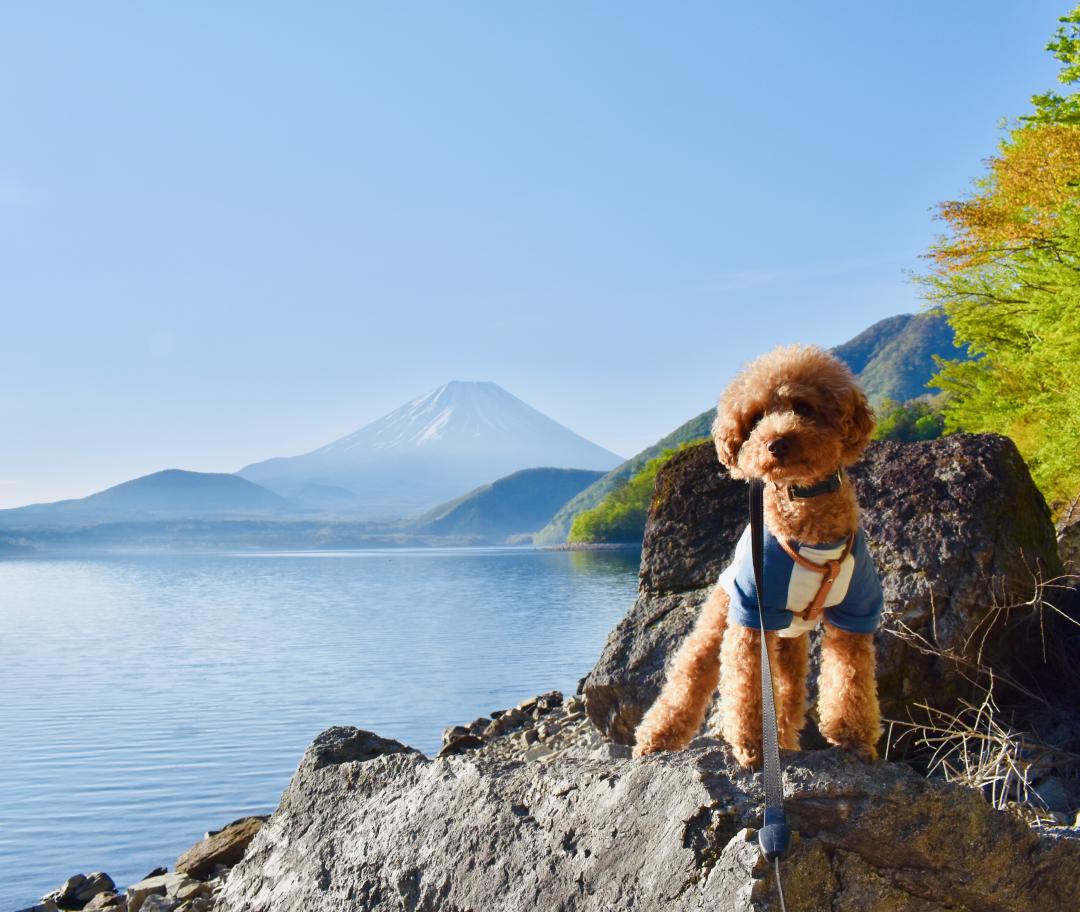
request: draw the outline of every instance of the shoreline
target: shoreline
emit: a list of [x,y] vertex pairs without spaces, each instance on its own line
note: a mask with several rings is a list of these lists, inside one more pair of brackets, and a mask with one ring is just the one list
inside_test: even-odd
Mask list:
[[534,550],[543,551],[622,551],[641,550],[643,546],[641,543],[564,543],[556,545],[542,545],[534,546]]
[[[65,909],[106,910],[117,912],[210,912],[232,869],[241,859],[254,836],[270,815],[255,815],[237,819],[216,830],[207,830],[204,839],[178,857],[174,871],[157,867],[138,882],[119,888],[106,872],[95,870],[89,874],[75,873],[36,903],[16,912],[58,912]],[[606,757],[629,755],[629,749],[608,743],[588,721],[583,697],[579,694],[568,696],[557,690],[530,697],[509,708],[495,710],[466,724],[451,724],[443,732],[440,749],[429,756],[433,759],[468,753],[479,759],[546,763],[568,753]]]

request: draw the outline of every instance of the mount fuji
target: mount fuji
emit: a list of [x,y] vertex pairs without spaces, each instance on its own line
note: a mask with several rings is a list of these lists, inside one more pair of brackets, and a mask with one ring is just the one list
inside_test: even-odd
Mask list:
[[409,518],[470,490],[524,468],[542,467],[610,470],[623,458],[589,441],[526,404],[493,382],[452,381],[403,405],[357,431],[301,456],[274,458],[247,466],[236,473],[296,502],[370,518]]

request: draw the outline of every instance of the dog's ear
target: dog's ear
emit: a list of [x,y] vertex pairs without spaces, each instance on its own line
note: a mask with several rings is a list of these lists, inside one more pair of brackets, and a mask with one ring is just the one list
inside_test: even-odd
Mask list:
[[740,424],[735,415],[725,408],[723,402],[718,408],[711,429],[720,462],[730,471],[736,470],[738,454],[743,442]]
[[856,386],[852,386],[848,393],[842,425],[845,448],[845,461],[852,463],[857,460],[871,439],[876,423],[874,414],[864,393]]

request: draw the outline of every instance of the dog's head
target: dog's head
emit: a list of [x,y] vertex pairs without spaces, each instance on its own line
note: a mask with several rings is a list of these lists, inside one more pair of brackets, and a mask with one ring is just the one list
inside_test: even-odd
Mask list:
[[838,358],[815,346],[792,345],[775,349],[751,362],[732,381],[720,398],[712,430],[720,460],[735,479],[760,478],[783,485],[806,485],[822,479],[843,466],[855,463],[868,443],[874,427],[874,417],[864,394],[858,387],[850,370]]

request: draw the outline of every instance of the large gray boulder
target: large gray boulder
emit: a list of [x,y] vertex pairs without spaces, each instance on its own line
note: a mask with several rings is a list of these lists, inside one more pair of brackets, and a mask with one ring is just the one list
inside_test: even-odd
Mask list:
[[[674,912],[704,908],[731,912],[777,908],[771,876],[751,839],[760,814],[760,776],[739,769],[721,743],[703,738],[683,752],[658,754],[639,760],[560,757],[548,763],[485,761],[469,754],[432,760],[359,729],[335,728],[320,736],[305,756],[271,819],[264,825],[228,879],[216,908],[225,912],[325,912],[383,910],[422,912],[529,910]],[[833,750],[791,755],[784,774],[790,820],[799,835],[783,868],[787,907],[805,912],[832,910],[1012,910],[1080,908],[1080,841],[1037,834],[1011,815],[993,810],[974,791],[921,778],[903,764],[862,764]]]
[[[885,591],[886,615],[878,639],[879,690],[884,717],[906,721],[920,702],[952,707],[959,697],[971,695],[978,664],[993,666],[1002,689],[1007,681],[1046,690],[1049,679],[1069,674],[1059,616],[1030,602],[1038,580],[1054,577],[1062,571],[1049,511],[1012,441],[998,435],[956,435],[918,444],[873,443],[851,473],[863,511],[863,524]],[[604,652],[582,686],[590,719],[611,739],[630,745],[637,722],[659,692],[667,659],[689,631],[702,601],[731,555],[747,516],[746,485],[728,479],[708,442],[676,455],[658,475],[645,533],[638,600],[609,636]]]

